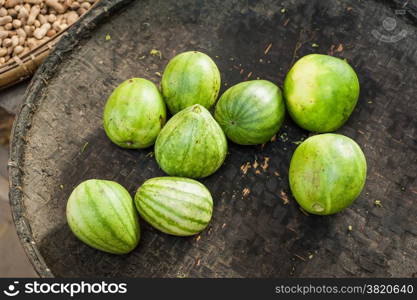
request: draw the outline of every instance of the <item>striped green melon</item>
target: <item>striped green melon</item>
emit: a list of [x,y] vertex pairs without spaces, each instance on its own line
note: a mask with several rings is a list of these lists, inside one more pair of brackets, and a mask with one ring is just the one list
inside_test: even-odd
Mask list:
[[131,149],[145,148],[154,144],[156,138],[166,121],[166,106],[158,89],[153,83],[145,79],[139,78],[132,78],[119,85],[113,92],[107,101],[104,110],[103,123],[106,134],[114,143],[121,147]]
[[271,82],[264,80],[253,80],[240,83],[229,88],[221,97],[216,106],[215,114],[215,118],[224,131],[227,137],[235,143],[243,145],[253,145],[266,143],[275,135],[281,126],[285,115],[285,107],[279,87]]
[[180,54],[176,56],[169,62],[164,71],[161,83],[162,94],[170,112],[174,115],[183,109],[194,104],[199,104],[208,109],[214,104],[218,96],[221,80],[219,71],[215,63],[210,57],[203,53],[195,51],[188,51]]
[[193,178],[202,178],[213,174],[223,163],[227,153],[227,142],[224,134],[221,128],[207,110],[202,106],[197,104],[183,110],[172,117],[161,131],[155,144],[155,157],[162,170],[171,176],[175,176]]
[[124,254],[133,250],[138,244],[140,237],[140,230],[137,213],[135,209],[133,201],[128,191],[122,186],[116,182],[104,180],[91,179],[83,182],[76,187],[71,194],[67,202],[66,213],[68,224],[73,233],[82,241],[92,247],[109,253],[118,254]]
[[158,177],[147,180],[137,191],[135,198],[135,204],[142,218],[157,229],[165,233],[178,236],[187,236],[194,235],[205,229],[211,220],[213,208],[213,201],[210,193],[206,187],[197,181],[191,179],[178,177]]

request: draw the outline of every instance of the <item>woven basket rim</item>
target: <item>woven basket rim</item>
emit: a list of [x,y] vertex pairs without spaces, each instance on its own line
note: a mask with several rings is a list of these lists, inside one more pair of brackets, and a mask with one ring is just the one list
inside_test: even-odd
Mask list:
[[[0,66],[0,75],[4,74],[10,71],[31,60],[33,60],[38,56],[51,49],[59,40],[62,35],[66,34],[67,31],[76,24],[80,22],[86,14],[85,12],[78,20],[63,30],[57,33],[53,36],[33,49],[20,55],[12,57],[8,62]],[[94,8],[101,0],[98,0],[89,8],[87,12]]]
[[[38,56],[42,53],[52,48],[57,42],[62,35],[66,32],[69,27],[68,28],[57,34],[35,48],[29,51],[22,55],[16,56],[11,58],[9,62],[5,64],[0,67],[0,74],[3,74],[17,67],[23,63],[25,63],[30,60],[34,60],[34,57]],[[18,60],[22,61],[20,62],[16,61]]]
[[84,35],[89,32],[114,13],[121,9],[133,0],[99,0],[96,11],[90,11],[86,14],[82,22],[75,22],[73,26],[66,35],[62,36],[54,51],[46,59],[45,63],[41,65],[38,71],[39,75],[34,77],[25,93],[25,102],[22,106],[14,123],[11,137],[10,150],[10,159],[8,164],[10,188],[9,191],[9,198],[14,222],[20,242],[35,270],[40,277],[54,277],[53,273],[48,268],[40,252],[36,243],[32,243],[33,237],[30,225],[25,215],[25,205],[23,202],[23,191],[21,190],[22,178],[21,168],[19,167],[23,162],[23,157],[25,141],[23,137],[28,133],[30,123],[39,99],[38,94],[43,87],[47,84],[47,79],[55,72],[54,65],[61,61],[61,56],[62,52],[73,51],[76,46]]

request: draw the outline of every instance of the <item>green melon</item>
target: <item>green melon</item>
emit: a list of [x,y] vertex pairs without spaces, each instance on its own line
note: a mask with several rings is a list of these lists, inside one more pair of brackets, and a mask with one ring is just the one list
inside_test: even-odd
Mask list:
[[301,127],[307,130],[315,132],[329,132],[334,131],[341,127],[348,119],[355,107],[359,96],[359,82],[356,73],[346,61],[332,56],[317,54],[311,54],[304,57],[297,61],[286,76],[284,84],[284,95],[289,113],[293,120]]
[[155,144],[155,157],[162,170],[171,176],[175,176],[193,178],[200,178],[208,176],[214,173],[223,163],[227,153],[227,141],[221,128],[207,110],[202,106],[197,104],[183,110],[172,117],[161,131]]
[[112,181],[91,179],[83,182],[76,187],[71,194],[68,200],[66,210],[66,215],[69,226],[73,233],[82,241],[92,247],[109,253],[118,254],[124,254],[133,250],[138,244],[140,237],[140,230],[137,213],[132,199],[129,193],[124,187],[117,183]]
[[229,88],[221,97],[216,105],[215,118],[224,131],[227,137],[235,143],[243,145],[253,145],[266,143],[275,135],[281,126],[285,115],[285,107],[280,89],[274,83],[264,80],[254,80],[240,83]]
[[132,78],[119,85],[113,92],[107,101],[104,110],[103,122],[105,131],[108,137],[117,145],[124,148],[133,149],[146,148],[154,144],[156,138],[166,121],[166,106],[158,89],[153,83],[145,79],[139,78]]
[[195,51],[188,51],[180,54],[174,57],[167,65],[163,73],[161,84],[162,93],[169,110],[173,115],[186,108],[195,104],[199,104],[208,109],[213,106],[218,96],[221,80],[219,71],[213,60],[207,55],[203,53]]
[[338,134],[328,134],[317,135],[310,137],[300,144],[295,151],[291,160],[289,171],[289,180],[291,190],[295,198],[302,208],[311,214],[326,215],[333,214],[339,212],[352,204],[354,200],[358,197],[364,186],[366,179],[367,166],[365,157],[361,149],[357,143],[348,137]]
[[206,187],[197,181],[191,179],[176,177],[159,177],[147,180],[137,191],[135,198],[135,204],[142,218],[157,229],[165,233],[178,236],[187,236],[194,235],[205,229],[211,220],[213,208],[213,201],[210,193]]

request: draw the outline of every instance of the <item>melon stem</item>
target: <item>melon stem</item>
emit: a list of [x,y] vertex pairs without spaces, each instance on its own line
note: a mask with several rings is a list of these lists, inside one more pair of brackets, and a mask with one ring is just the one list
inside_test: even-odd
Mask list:
[[200,113],[201,111],[200,107],[197,105],[195,105],[192,110],[193,112]]

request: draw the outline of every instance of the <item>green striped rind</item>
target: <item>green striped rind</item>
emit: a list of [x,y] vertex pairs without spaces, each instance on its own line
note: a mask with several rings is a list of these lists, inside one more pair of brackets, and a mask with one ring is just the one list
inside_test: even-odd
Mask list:
[[356,73],[348,63],[344,60],[326,55],[312,54],[304,57],[297,61],[288,73],[285,79],[284,86],[284,96],[289,113],[293,120],[301,127],[307,130],[315,132],[329,132],[334,131],[341,127],[348,119],[355,107],[359,96],[359,82]]
[[132,198],[126,189],[117,183],[112,181],[91,179],[83,182],[76,187],[70,196],[67,203],[66,212],[67,219],[69,226],[74,234],[82,241],[92,247],[109,253],[118,254],[124,254],[133,250],[138,244],[140,237],[140,230],[137,215]]
[[117,87],[108,99],[104,110],[103,123],[106,134],[114,143],[121,147],[131,149],[145,148],[154,144],[156,138],[166,121],[166,106],[158,89],[153,83],[145,79],[139,78],[133,78],[124,82]]
[[289,180],[291,190],[295,198],[302,208],[308,212],[320,215],[325,215],[337,213],[350,205],[358,197],[364,186],[366,179],[367,166],[365,156],[357,143],[348,137],[342,135],[329,133],[312,136],[299,145],[295,151],[291,160],[289,172]]
[[159,135],[155,144],[155,157],[159,165],[168,175],[192,178],[202,178],[213,174],[223,163],[227,153],[227,141],[221,128],[207,110],[202,106],[197,104],[181,111],[170,119]]
[[188,51],[180,54],[176,56],[169,62],[164,71],[161,83],[162,94],[170,112],[174,115],[185,108],[198,103],[208,109],[214,104],[218,96],[221,80],[219,71],[215,63],[210,57],[203,53],[195,51]]
[[264,80],[254,80],[240,83],[228,89],[221,97],[216,105],[215,118],[222,128],[229,139],[236,143],[243,145],[253,145],[266,143],[275,135],[281,126],[285,115],[285,107],[280,89],[274,83]]
[[147,180],[138,190],[135,196],[135,204],[142,218],[157,229],[165,233],[178,236],[188,236],[197,234],[206,228],[212,217],[213,205],[213,201],[210,193],[206,187],[197,181],[191,179],[178,177],[159,177]]

